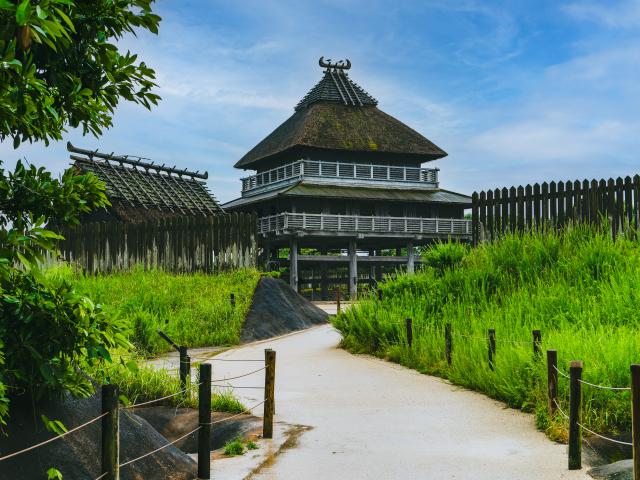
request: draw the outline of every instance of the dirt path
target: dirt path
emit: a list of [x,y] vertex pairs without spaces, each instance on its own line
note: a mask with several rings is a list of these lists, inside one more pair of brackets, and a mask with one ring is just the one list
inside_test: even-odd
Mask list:
[[[437,378],[422,375],[411,370],[366,356],[352,355],[337,348],[340,335],[329,326],[322,326],[276,339],[261,342],[225,352],[219,358],[262,358],[264,347],[277,350],[276,397],[276,421],[313,427],[300,435],[292,448],[286,448],[247,478],[284,480],[317,479],[426,479],[495,480],[590,479],[584,471],[567,471],[566,446],[554,444],[535,428],[532,416],[510,409],[482,395],[456,388]],[[214,362],[214,377],[230,376],[246,370],[244,362]],[[263,385],[263,373],[229,382],[242,386]],[[237,390],[248,406],[261,400],[261,391]]]

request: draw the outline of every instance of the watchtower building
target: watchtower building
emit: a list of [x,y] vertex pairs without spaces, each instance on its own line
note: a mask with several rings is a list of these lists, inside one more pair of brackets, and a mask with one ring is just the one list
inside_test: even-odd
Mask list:
[[375,282],[381,275],[384,268],[403,266],[411,273],[418,261],[413,248],[440,239],[452,238],[467,241],[471,234],[471,221],[464,219],[464,210],[472,205],[470,197],[440,188],[437,168],[424,168],[423,164],[445,157],[447,153],[422,135],[378,108],[378,101],[351,79],[347,72],[352,67],[349,60],[332,63],[321,58],[319,64],[324,71],[321,79],[295,107],[292,115],[237,162],[235,168],[256,171],[253,175],[243,178],[241,197],[222,206],[227,211],[243,211],[257,213],[259,238],[267,261],[278,261],[278,249],[289,248],[288,268],[290,285],[297,291],[305,268],[319,271],[321,296],[327,299],[330,270],[348,272],[346,280],[351,298],[355,298],[359,279]]

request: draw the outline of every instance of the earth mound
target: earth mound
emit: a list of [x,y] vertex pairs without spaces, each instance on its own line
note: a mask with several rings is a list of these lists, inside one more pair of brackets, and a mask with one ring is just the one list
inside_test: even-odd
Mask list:
[[[0,470],[0,480],[40,480],[47,477],[46,470],[55,466],[62,474],[64,480],[84,480],[97,478],[100,474],[101,420],[43,446],[4,461]],[[40,418],[41,413],[53,420],[60,420],[69,430],[100,415],[101,409],[100,390],[95,396],[82,399],[73,399],[68,396],[60,400],[51,400],[37,406],[37,413],[25,398],[13,398],[11,405],[11,413],[4,431],[10,435],[0,434],[0,456],[15,452],[56,436],[45,429]],[[197,477],[197,465],[188,455],[172,445],[157,453],[124,467],[120,471],[120,480],[166,480],[189,480]],[[119,426],[120,430],[120,463],[126,462],[167,444],[167,439],[159,433],[144,419],[127,410],[121,410]]]
[[328,314],[301,296],[283,281],[265,276],[259,282],[256,288],[252,304],[245,321],[241,335],[241,341],[245,342],[266,339],[327,322]]

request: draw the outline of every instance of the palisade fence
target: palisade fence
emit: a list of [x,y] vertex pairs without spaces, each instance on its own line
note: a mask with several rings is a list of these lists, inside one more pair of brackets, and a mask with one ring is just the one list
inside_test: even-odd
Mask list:
[[639,226],[638,216],[640,200],[640,176],[603,180],[554,182],[483,191],[472,193],[472,233],[474,246],[482,241],[495,239],[504,233],[529,230],[558,229],[569,223],[587,223],[599,225],[604,221],[608,222],[614,237],[626,228]]
[[256,266],[257,260],[257,219],[253,214],[235,213],[206,217],[179,217],[155,220],[139,223],[102,222],[88,223],[62,229],[58,232],[66,238],[59,243],[60,253],[64,259],[78,265],[86,272],[95,274],[126,269],[139,265],[149,268],[159,268],[174,272],[214,272],[227,269]]

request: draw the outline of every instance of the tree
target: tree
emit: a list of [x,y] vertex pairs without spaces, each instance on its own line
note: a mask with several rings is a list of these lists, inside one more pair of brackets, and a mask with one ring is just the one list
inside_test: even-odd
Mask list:
[[121,98],[149,107],[160,99],[151,91],[154,86],[155,73],[130,52],[120,52],[114,42],[140,28],[156,33],[161,18],[151,12],[151,0],[0,0],[0,140],[12,137],[16,147],[23,141],[59,139],[67,124],[73,127],[82,126],[84,132],[98,135],[112,124],[112,115]]
[[[26,391],[34,401],[46,395],[68,391],[75,395],[89,395],[93,387],[81,370],[89,363],[110,361],[109,348],[128,345],[122,325],[102,313],[100,306],[74,291],[71,285],[45,277],[39,269],[45,256],[55,254],[59,236],[46,226],[53,223],[59,225],[78,223],[82,214],[108,204],[102,183],[94,175],[76,175],[70,168],[58,180],[44,169],[17,162],[14,172],[5,172],[0,161],[0,425],[8,413],[9,403],[15,391]],[[156,33],[160,18],[151,11],[151,0],[0,0],[0,140],[12,139],[15,147],[24,141],[45,141],[60,139],[67,126],[82,126],[84,133],[99,134],[112,124],[113,113],[121,98],[149,108],[160,99],[152,90],[155,73],[130,52],[121,53],[113,42],[141,28]]]

